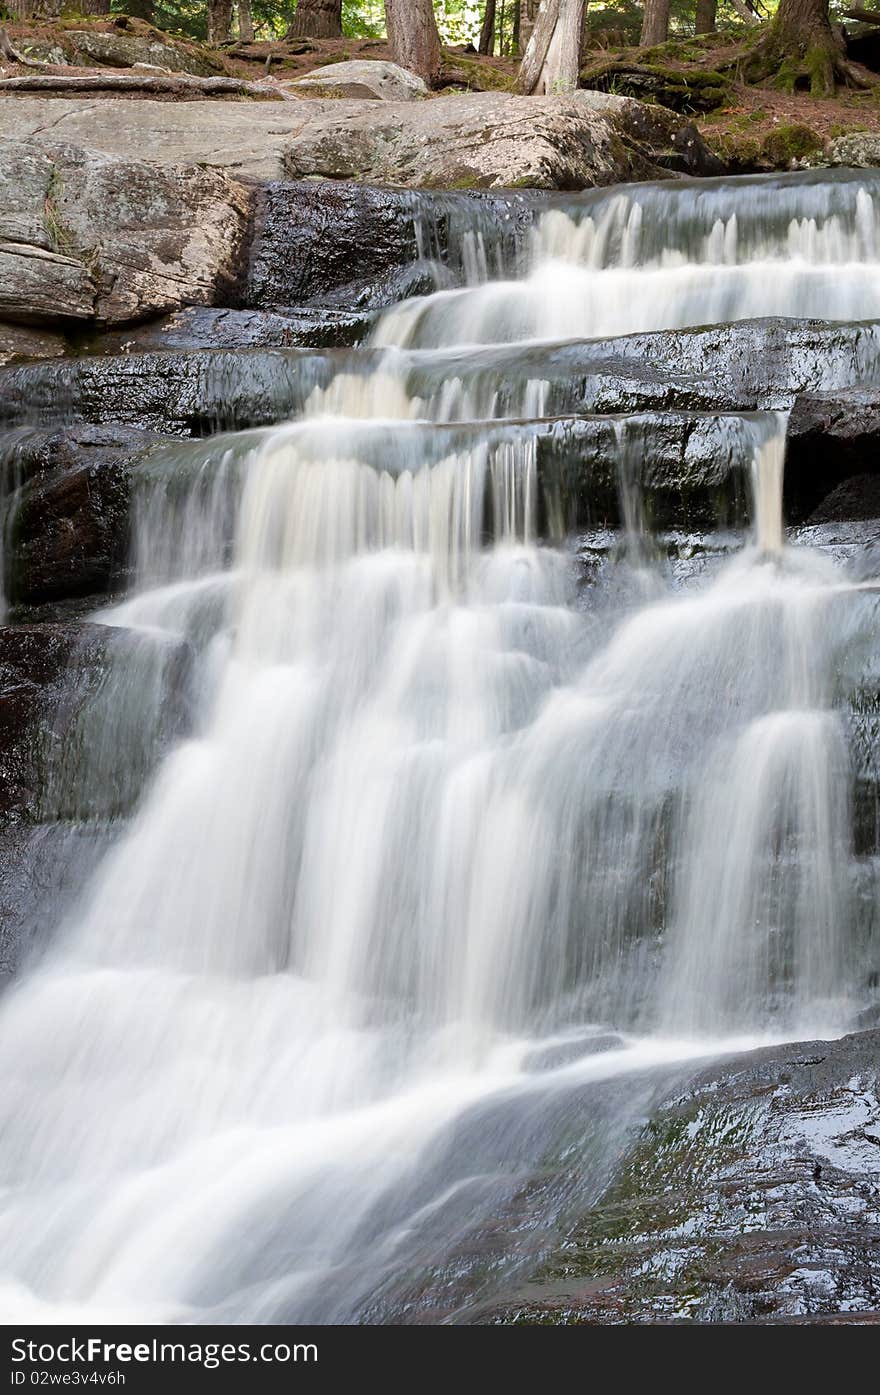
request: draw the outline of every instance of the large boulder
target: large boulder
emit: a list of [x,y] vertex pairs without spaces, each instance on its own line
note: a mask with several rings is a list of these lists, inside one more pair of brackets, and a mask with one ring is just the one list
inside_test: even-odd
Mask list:
[[250,209],[245,191],[219,171],[173,166],[162,169],[138,160],[125,160],[68,145],[0,140],[0,319],[27,324],[94,321],[109,324],[145,319],[190,303],[211,303],[233,283]]
[[112,28],[92,28],[56,27],[47,38],[38,31],[18,40],[18,46],[24,54],[36,60],[58,66],[130,68],[138,65],[200,76],[218,75],[227,71],[223,59],[215,52],[194,42],[175,40],[149,25],[125,16],[118,16]]
[[327,64],[283,85],[294,94],[390,101],[412,101],[426,98],[430,93],[423,80],[415,74],[390,61],[360,59]]
[[514,186],[553,189],[577,189],[680,172],[697,175],[721,173],[724,167],[708,150],[693,124],[675,113],[612,94],[582,91],[565,96],[524,98],[505,93],[468,93],[416,102],[339,99],[274,102],[186,102],[90,100],[86,98],[0,97],[0,133],[47,143],[60,125],[66,140],[128,159],[150,159],[164,165],[186,162],[222,168],[254,180],[319,176],[416,187],[475,188]]
[[320,176],[420,188],[509,188],[578,189],[662,175],[671,162],[678,169],[681,162],[695,174],[717,167],[693,126],[670,114],[652,113],[650,122],[643,125],[640,104],[605,94],[574,93],[566,97],[521,97],[500,93],[468,93],[426,103],[388,103],[379,108],[340,102],[333,108],[318,110],[286,144],[281,158],[289,177]]

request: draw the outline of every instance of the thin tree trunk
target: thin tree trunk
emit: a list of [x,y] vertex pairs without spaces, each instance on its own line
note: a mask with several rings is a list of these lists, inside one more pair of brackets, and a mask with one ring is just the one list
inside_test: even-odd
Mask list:
[[521,64],[518,79],[518,91],[527,94],[549,94],[571,92],[578,86],[585,0],[542,0],[533,32]]
[[520,52],[524,54],[532,37],[539,9],[540,0],[521,0],[520,9],[519,32],[519,44]]
[[645,0],[643,22],[640,40],[640,47],[652,47],[666,42],[668,38],[670,15],[670,0]]
[[251,0],[237,0],[239,39],[241,43],[251,43],[254,38],[254,29],[251,4]]
[[521,54],[521,31],[522,9],[522,0],[515,0],[512,23],[512,32],[511,53]]
[[208,41],[216,46],[229,42],[231,34],[233,6],[233,0],[208,0]]
[[759,17],[750,7],[746,0],[730,0],[731,6],[740,18],[749,24],[756,25],[760,23]]
[[440,43],[432,0],[385,0],[386,26],[393,59],[402,67],[419,75],[430,87],[438,79],[441,61]]
[[289,37],[333,38],[342,36],[342,0],[297,0],[297,6],[287,32]]
[[125,7],[125,14],[129,17],[142,20],[151,24],[155,22],[155,7],[154,0],[126,0]]
[[492,55],[494,51],[496,8],[496,0],[486,0],[485,13],[479,41],[478,50],[481,54]]
[[716,31],[717,0],[696,0],[695,23],[695,33],[699,35],[712,33]]

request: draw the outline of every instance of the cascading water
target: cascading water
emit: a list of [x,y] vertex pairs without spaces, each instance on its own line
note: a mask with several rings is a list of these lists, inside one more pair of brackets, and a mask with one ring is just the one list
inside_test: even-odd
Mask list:
[[[473,390],[462,372],[419,397],[407,349],[589,335],[762,313],[877,314],[878,225],[869,188],[855,180],[788,187],[789,223],[761,185],[682,187],[589,197],[549,211],[532,232],[532,267],[521,281],[439,293],[385,314],[374,338],[389,351],[370,375],[351,364],[311,396],[302,420],[267,431],[187,445],[153,460],[135,510],[135,592],[97,618],[189,652],[195,729],[165,757],[69,922],[4,1002],[0,1016],[0,1247],[5,1271],[0,1301],[15,1318],[365,1322],[470,1314],[600,1192],[631,1124],[650,1104],[658,1070],[769,1038],[845,1029],[865,1000],[852,951],[850,773],[838,655],[873,621],[875,597],[837,618],[857,591],[827,559],[785,545],[781,509],[785,416],[740,417],[734,427],[752,483],[753,533],[712,579],[674,593],[648,547],[626,548],[643,584],[604,606],[584,603],[570,550],[539,535],[550,515],[533,431],[498,421],[543,415],[547,393],[538,370],[513,399],[504,383]],[[633,440],[619,427],[624,519],[635,543],[644,529]]]

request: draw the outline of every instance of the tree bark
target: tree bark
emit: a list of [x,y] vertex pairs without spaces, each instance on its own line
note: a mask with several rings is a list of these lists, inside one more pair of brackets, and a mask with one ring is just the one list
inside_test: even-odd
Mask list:
[[254,29],[251,4],[251,0],[237,0],[239,39],[241,43],[249,43],[253,41],[254,35]]
[[385,0],[386,26],[393,59],[402,67],[422,77],[429,86],[435,83],[439,74],[441,62],[440,43],[432,0]]
[[527,94],[549,94],[571,92],[578,86],[584,13],[586,0],[543,0],[520,69],[518,79],[518,91]]
[[484,18],[479,41],[478,50],[481,54],[490,55],[494,54],[496,7],[496,0],[486,0]]
[[287,33],[289,37],[334,38],[342,36],[342,0],[297,0],[296,10],[290,23]]
[[539,9],[540,0],[521,0],[519,24],[519,50],[521,54],[525,53],[533,33]]
[[126,16],[142,20],[150,24],[154,23],[155,15],[155,7],[154,0],[126,0],[125,9]]
[[746,81],[757,82],[774,76],[779,86],[791,91],[808,89],[815,98],[832,96],[837,82],[861,85],[846,62],[843,35],[832,27],[829,16],[829,0],[780,0],[778,11],[740,66]]
[[209,97],[217,96],[242,95],[268,100],[301,102],[273,81],[258,82],[226,77],[202,78],[181,73],[143,74],[108,69],[102,73],[55,75],[34,74],[0,79],[0,92],[57,92],[73,95],[84,92],[121,92],[177,94],[195,93]]
[[640,47],[652,47],[666,42],[668,38],[670,14],[670,0],[645,0],[643,21],[640,40]]
[[695,31],[697,35],[714,33],[716,28],[717,0],[696,0],[695,23]]
[[218,45],[229,42],[231,33],[233,6],[233,0],[208,0],[208,40],[210,44]]

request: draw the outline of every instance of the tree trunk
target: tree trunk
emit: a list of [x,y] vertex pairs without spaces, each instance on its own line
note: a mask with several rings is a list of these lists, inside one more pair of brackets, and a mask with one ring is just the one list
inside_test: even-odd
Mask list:
[[670,0],[645,0],[643,23],[641,31],[640,47],[652,47],[666,42],[668,38],[670,14]]
[[333,38],[342,37],[342,0],[297,0],[296,10],[287,31],[288,37]]
[[829,0],[780,0],[778,11],[740,66],[746,81],[757,82],[774,76],[778,85],[789,91],[808,89],[815,98],[833,96],[836,81],[860,85],[845,59],[844,41],[841,33],[832,28],[829,16]]
[[524,54],[532,37],[539,8],[540,0],[521,0],[519,23],[519,52]]
[[233,0],[208,0],[208,40],[210,44],[219,45],[229,42],[231,33],[233,6]]
[[695,25],[695,33],[699,35],[712,33],[716,31],[717,0],[696,0]]
[[237,0],[239,39],[241,43],[251,43],[254,38],[254,29],[251,4],[251,0]]
[[575,90],[578,84],[584,12],[586,0],[542,0],[535,25],[519,71],[518,90],[526,94],[558,94]]
[[393,59],[402,67],[422,77],[430,87],[438,78],[441,62],[440,43],[432,0],[385,0],[386,26]]
[[479,41],[478,50],[481,54],[490,55],[494,54],[496,7],[496,0],[486,0],[484,18]]
[[512,36],[511,53],[521,54],[521,36],[522,0],[515,0],[512,23]]
[[154,0],[125,0],[125,17],[140,19],[151,24],[155,22],[155,7]]

